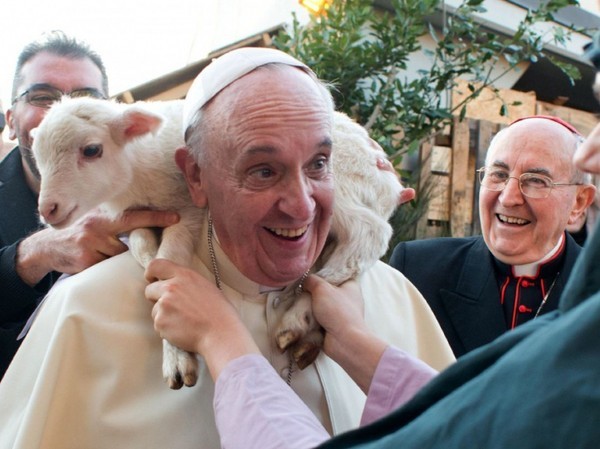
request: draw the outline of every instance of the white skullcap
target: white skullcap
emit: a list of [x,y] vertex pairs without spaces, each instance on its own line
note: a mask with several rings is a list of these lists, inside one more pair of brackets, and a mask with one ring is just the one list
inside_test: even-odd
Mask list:
[[310,73],[313,73],[306,65],[289,55],[276,49],[256,47],[246,47],[233,50],[215,59],[199,73],[188,91],[183,108],[183,134],[190,126],[196,112],[223,89],[236,80],[261,66],[272,63],[279,63],[301,68]]

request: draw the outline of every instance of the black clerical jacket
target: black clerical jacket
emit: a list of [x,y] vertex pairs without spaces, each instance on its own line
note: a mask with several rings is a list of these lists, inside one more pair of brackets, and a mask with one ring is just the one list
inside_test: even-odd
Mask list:
[[[481,236],[462,238],[441,238],[418,240],[400,243],[396,247],[390,260],[390,265],[401,271],[418,289],[424,296],[439,322],[456,356],[459,357],[472,350],[492,341],[510,328],[505,317],[500,297],[500,287],[496,276],[495,261]],[[562,264],[559,268],[560,274],[556,280],[540,313],[544,314],[556,309],[561,294],[581,249],[569,235],[565,233],[566,237]]]

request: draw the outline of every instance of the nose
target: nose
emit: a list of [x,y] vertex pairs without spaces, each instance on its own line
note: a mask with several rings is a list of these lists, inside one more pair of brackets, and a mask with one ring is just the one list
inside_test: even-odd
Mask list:
[[315,201],[313,196],[314,190],[310,181],[303,176],[295,177],[284,186],[279,203],[279,209],[291,217],[300,220],[309,220],[313,214],[315,206]]
[[515,177],[509,177],[504,188],[501,192],[499,198],[500,203],[505,206],[509,206],[521,204],[524,202],[524,197],[520,189],[520,183],[519,178]]
[[58,202],[49,201],[47,202],[41,202],[39,206],[39,212],[45,223],[50,225],[54,224],[59,216],[60,212],[60,208]]

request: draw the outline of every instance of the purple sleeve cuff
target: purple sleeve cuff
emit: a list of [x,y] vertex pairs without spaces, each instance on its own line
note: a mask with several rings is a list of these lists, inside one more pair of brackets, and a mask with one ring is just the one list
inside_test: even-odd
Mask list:
[[289,449],[315,447],[331,437],[313,414],[294,392],[289,388],[263,356],[255,354],[240,357],[230,362],[222,371],[215,384],[214,406],[216,423],[221,440],[221,444],[223,449],[248,448],[274,449],[284,447]]
[[361,426],[366,425],[384,416],[408,401],[428,382],[437,375],[437,371],[418,359],[411,356],[399,349],[389,346],[384,352],[375,372],[367,397],[366,403],[361,420]]

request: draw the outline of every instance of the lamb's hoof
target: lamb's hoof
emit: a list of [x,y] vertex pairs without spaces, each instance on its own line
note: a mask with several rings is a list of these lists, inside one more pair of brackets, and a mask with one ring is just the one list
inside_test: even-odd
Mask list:
[[181,389],[184,385],[188,387],[193,387],[197,382],[197,371],[188,371],[183,374],[178,370],[175,373],[168,376],[166,378],[169,388],[175,390]]
[[183,381],[179,372],[176,372],[173,376],[166,379],[168,384],[169,388],[175,390],[181,389],[183,386]]
[[292,353],[292,357],[300,369],[302,370],[314,362],[318,356],[321,350],[321,346],[310,342],[301,342],[293,348]]
[[281,330],[276,336],[277,347],[283,352],[299,340],[300,336],[300,332],[291,330],[292,329]]
[[169,387],[174,390],[178,390],[184,386],[191,387],[196,384],[198,377],[198,361],[195,355],[172,347],[164,353],[163,368],[163,375]]
[[184,376],[184,385],[188,387],[194,387],[197,382],[197,371],[192,372],[194,373],[186,373]]

